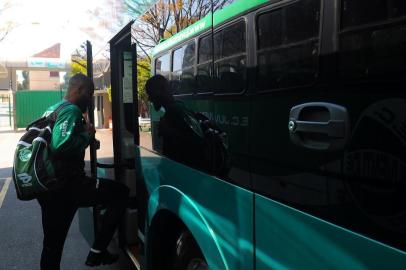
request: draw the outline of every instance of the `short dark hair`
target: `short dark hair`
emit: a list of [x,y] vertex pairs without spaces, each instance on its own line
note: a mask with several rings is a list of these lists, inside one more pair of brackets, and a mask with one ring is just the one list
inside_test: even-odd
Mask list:
[[167,79],[163,76],[158,74],[153,76],[149,79],[147,81],[145,87],[147,94],[149,94],[153,91],[160,91],[164,90],[165,91],[169,91],[169,83]]
[[85,88],[89,90],[94,90],[94,85],[91,79],[87,76],[81,73],[78,73],[76,74],[70,78],[68,88],[68,93],[73,89],[78,89]]

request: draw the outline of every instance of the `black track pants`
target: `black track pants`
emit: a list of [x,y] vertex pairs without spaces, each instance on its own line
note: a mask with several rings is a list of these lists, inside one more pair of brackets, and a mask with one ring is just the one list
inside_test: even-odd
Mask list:
[[79,207],[89,207],[99,205],[103,205],[106,209],[101,223],[93,245],[94,249],[102,250],[106,249],[112,238],[115,230],[126,207],[129,190],[125,185],[111,180],[97,180],[86,177],[60,190],[49,193],[38,199],[42,212],[42,221],[44,237],[43,242],[43,248],[41,258],[41,270],[59,270],[63,247],[70,226],[76,212]]

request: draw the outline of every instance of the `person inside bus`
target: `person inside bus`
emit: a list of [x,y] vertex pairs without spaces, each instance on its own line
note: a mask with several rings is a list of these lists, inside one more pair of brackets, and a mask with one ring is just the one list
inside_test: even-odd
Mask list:
[[94,138],[95,130],[92,124],[84,120],[85,113],[93,97],[94,87],[93,82],[86,76],[82,74],[76,74],[70,79],[68,89],[64,100],[50,107],[45,114],[49,114],[62,104],[65,106],[58,113],[53,130],[50,148],[50,154],[58,180],[64,184],[60,189],[47,192],[38,199],[42,213],[42,223],[44,236],[41,258],[41,270],[59,270],[64,243],[70,226],[78,207],[89,207],[99,205],[105,206],[106,210],[96,235],[95,240],[86,260],[86,266],[97,266],[101,264],[112,264],[118,260],[118,255],[110,253],[107,249],[122,215],[126,207],[129,190],[126,186],[118,182],[110,180],[102,180],[91,178],[85,175],[84,166],[85,150]]
[[150,101],[157,112],[163,107],[166,113],[160,120],[158,128],[158,134],[162,139],[162,150],[164,155],[176,161],[197,169],[204,170],[204,160],[203,156],[204,148],[204,135],[200,127],[200,123],[194,116],[194,112],[190,110],[180,101],[176,101],[170,91],[170,85],[167,79],[161,75],[155,75],[148,80],[145,87]]

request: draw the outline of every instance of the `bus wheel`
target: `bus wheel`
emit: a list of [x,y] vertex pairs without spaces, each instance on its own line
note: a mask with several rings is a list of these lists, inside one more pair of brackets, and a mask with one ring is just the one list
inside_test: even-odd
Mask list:
[[208,270],[208,267],[203,255],[191,233],[187,231],[183,231],[177,239],[175,249],[174,270]]

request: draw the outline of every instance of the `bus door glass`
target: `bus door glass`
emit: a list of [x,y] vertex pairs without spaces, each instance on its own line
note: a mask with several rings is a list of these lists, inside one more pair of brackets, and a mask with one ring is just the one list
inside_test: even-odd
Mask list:
[[138,139],[137,106],[135,106],[137,98],[136,84],[135,53],[135,48],[131,42],[131,29],[132,21],[110,41],[111,77],[111,86],[113,129],[114,163],[115,179],[123,183],[128,186],[130,190],[128,206],[125,215],[123,225],[120,231],[120,240],[122,245],[126,247],[134,247],[139,243],[137,234],[138,228],[136,194],[136,172],[135,168],[136,146]]

